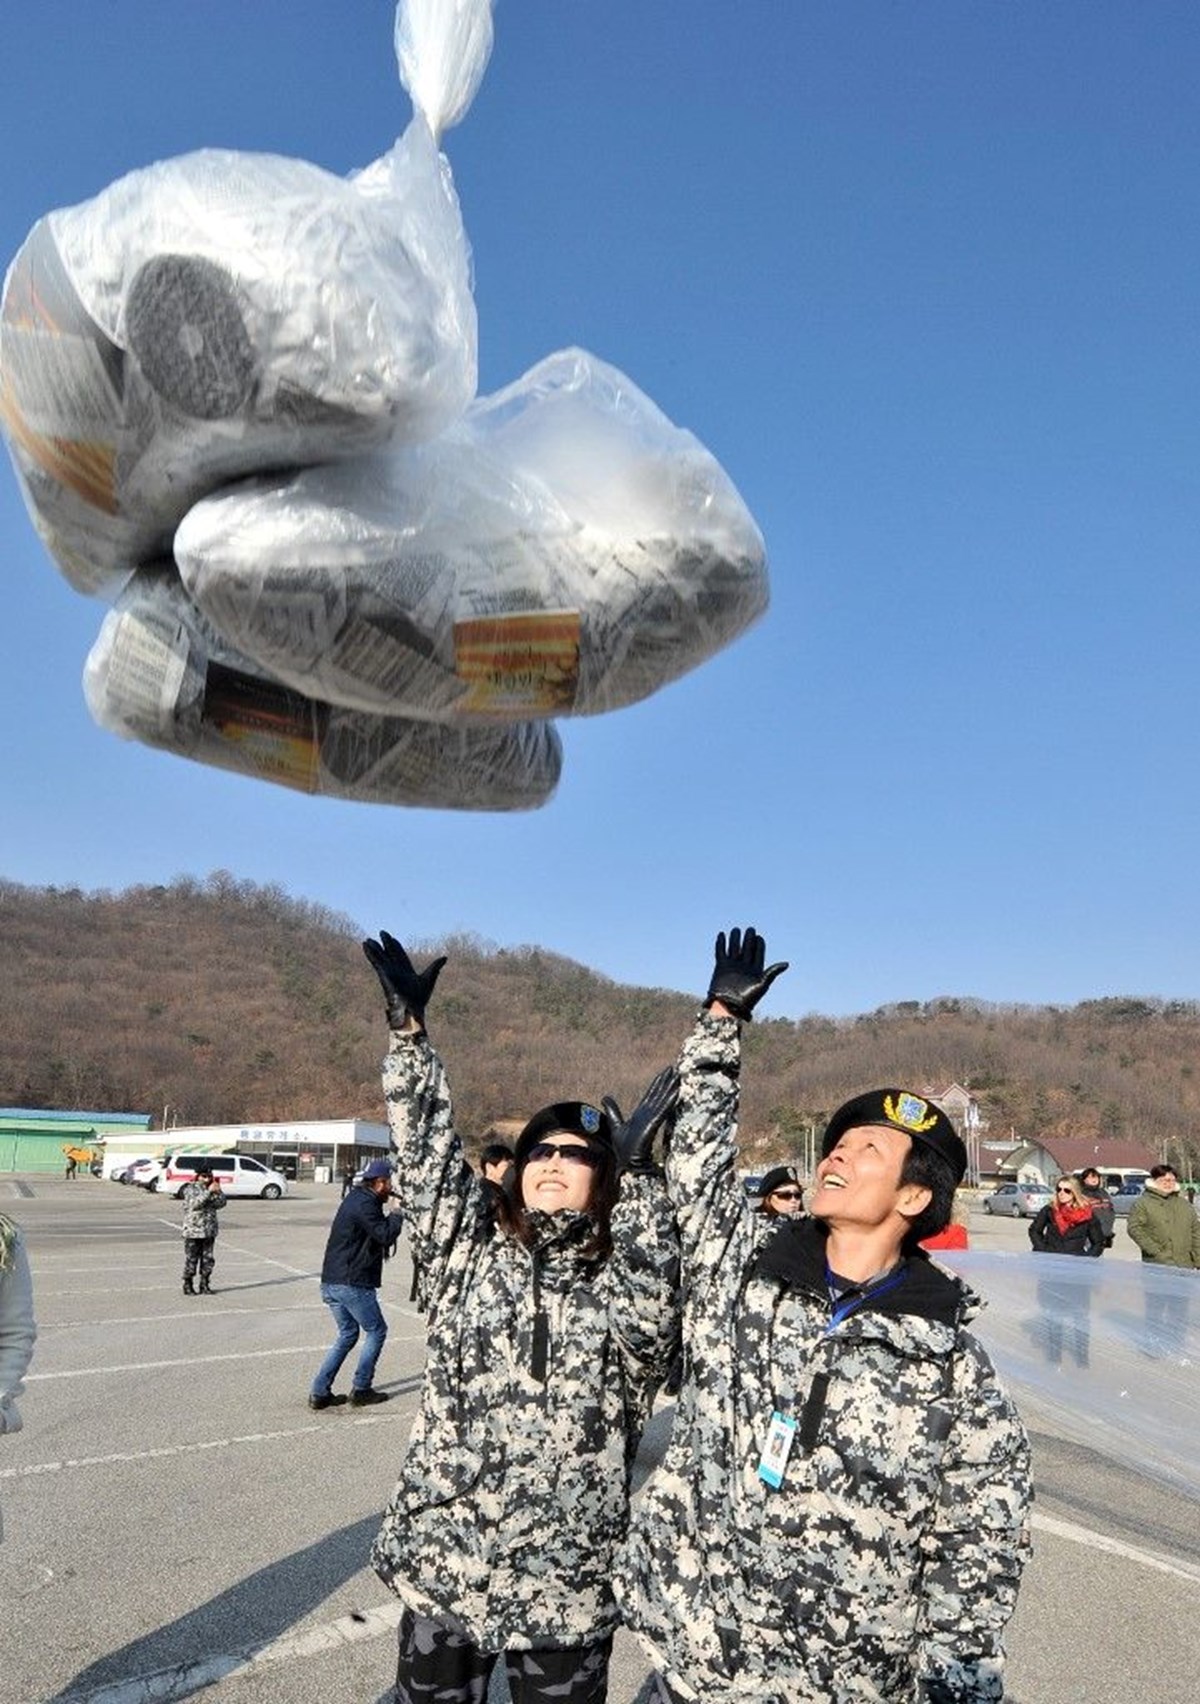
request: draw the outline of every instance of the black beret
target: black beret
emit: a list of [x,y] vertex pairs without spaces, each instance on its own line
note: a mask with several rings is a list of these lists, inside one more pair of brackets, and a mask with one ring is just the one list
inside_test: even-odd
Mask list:
[[593,1145],[612,1151],[613,1144],[611,1124],[605,1112],[589,1103],[573,1101],[551,1104],[533,1115],[517,1138],[515,1154],[517,1167],[523,1166],[532,1147],[539,1141],[557,1132],[578,1135]]
[[867,1091],[847,1101],[832,1114],[825,1131],[822,1146],[822,1157],[829,1154],[843,1133],[855,1127],[870,1126],[896,1129],[939,1154],[953,1170],[956,1185],[962,1181],[967,1169],[967,1152],[949,1117],[932,1102],[909,1091],[897,1088]]
[[788,1184],[796,1185],[800,1182],[796,1168],[790,1165],[781,1165],[770,1170],[757,1181],[754,1191],[755,1197],[764,1198],[774,1191]]

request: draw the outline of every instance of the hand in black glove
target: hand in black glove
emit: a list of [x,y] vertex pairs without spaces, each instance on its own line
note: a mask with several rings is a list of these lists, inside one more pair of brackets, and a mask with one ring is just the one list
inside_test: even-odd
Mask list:
[[730,930],[727,945],[725,932],[718,934],[715,945],[715,967],[705,1002],[706,1007],[718,1001],[735,1017],[746,1022],[751,1021],[753,1008],[767,991],[775,979],[788,968],[787,962],[777,962],[764,970],[765,940],[750,926],[744,934],[737,928]]
[[381,930],[379,941],[368,939],[362,942],[364,952],[380,981],[386,998],[388,1023],[393,1030],[403,1030],[414,1026],[423,1030],[425,1026],[425,1011],[439,975],[447,961],[444,956],[434,960],[422,971],[417,971],[401,943],[387,932]]
[[662,1070],[653,1080],[628,1118],[624,1117],[613,1097],[603,1097],[601,1104],[613,1127],[613,1140],[617,1161],[618,1172],[650,1173],[656,1170],[652,1152],[655,1135],[674,1108],[678,1098],[680,1082],[676,1067],[672,1065]]

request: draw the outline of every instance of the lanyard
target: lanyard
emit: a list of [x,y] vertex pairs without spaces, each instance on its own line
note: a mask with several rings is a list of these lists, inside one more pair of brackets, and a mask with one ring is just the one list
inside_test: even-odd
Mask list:
[[832,1310],[829,1322],[825,1329],[825,1335],[829,1334],[848,1317],[868,1302],[897,1287],[907,1277],[907,1268],[902,1266],[895,1272],[865,1290],[853,1292],[839,1302],[834,1303],[833,1274],[827,1260],[825,1266],[825,1280],[830,1297]]

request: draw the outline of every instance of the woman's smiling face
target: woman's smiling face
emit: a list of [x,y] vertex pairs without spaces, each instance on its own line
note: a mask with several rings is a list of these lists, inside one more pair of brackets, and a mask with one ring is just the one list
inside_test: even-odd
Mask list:
[[[573,1133],[558,1131],[533,1146],[522,1172],[521,1182],[522,1200],[525,1207],[551,1213],[567,1210],[584,1211],[590,1206],[594,1173],[592,1161],[595,1152],[583,1137]],[[587,1158],[567,1157],[577,1151]]]

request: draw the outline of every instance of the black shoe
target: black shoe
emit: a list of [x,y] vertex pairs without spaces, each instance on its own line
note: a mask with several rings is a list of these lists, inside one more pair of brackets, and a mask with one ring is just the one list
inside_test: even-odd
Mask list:
[[330,1393],[323,1395],[309,1395],[308,1404],[311,1409],[322,1410],[332,1406],[339,1406],[346,1403],[348,1397],[343,1393]]
[[182,1285],[182,1291],[184,1295],[190,1296],[195,1294],[192,1278],[184,1278]]
[[373,1387],[368,1387],[364,1389],[352,1389],[349,1400],[351,1406],[367,1406],[386,1402],[389,1398],[389,1393],[377,1389]]

